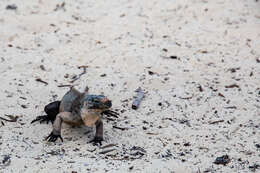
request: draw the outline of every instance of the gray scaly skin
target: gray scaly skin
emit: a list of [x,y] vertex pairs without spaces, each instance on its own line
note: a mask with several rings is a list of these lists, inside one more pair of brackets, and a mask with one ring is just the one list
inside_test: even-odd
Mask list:
[[95,125],[96,127],[96,131],[95,138],[91,142],[97,143],[101,144],[101,141],[103,141],[103,123],[101,119],[101,114],[111,115],[115,116],[119,114],[113,111],[108,110],[112,105],[111,101],[102,95],[89,95],[87,86],[84,93],[82,93],[72,87],[63,97],[61,101],[57,101],[49,104],[45,107],[46,116],[39,116],[31,122],[40,121],[40,122],[47,121],[53,121],[53,129],[49,136],[45,139],[51,142],[55,142],[59,137],[63,141],[61,134],[61,126],[63,122],[68,124],[75,125],[85,125],[91,127]]

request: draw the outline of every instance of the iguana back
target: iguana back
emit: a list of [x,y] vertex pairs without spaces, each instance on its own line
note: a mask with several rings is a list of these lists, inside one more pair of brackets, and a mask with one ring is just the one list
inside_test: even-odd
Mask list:
[[59,110],[61,112],[72,112],[73,105],[74,107],[76,103],[74,102],[80,101],[80,96],[81,98],[83,94],[79,92],[79,91],[72,87],[63,97],[61,101],[60,107]]

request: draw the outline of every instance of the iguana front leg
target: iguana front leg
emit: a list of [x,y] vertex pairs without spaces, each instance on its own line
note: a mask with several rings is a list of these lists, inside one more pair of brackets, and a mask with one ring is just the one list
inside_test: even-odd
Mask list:
[[47,140],[50,142],[55,142],[59,137],[63,143],[63,138],[61,136],[61,126],[64,119],[67,119],[71,117],[71,113],[69,112],[62,112],[57,115],[55,120],[53,124],[53,129],[49,136],[46,137],[46,141]]
[[100,118],[97,122],[96,120],[95,126],[96,124],[96,133],[94,139],[89,142],[93,142],[95,146],[98,142],[101,146],[102,145],[103,137],[103,123],[101,119]]

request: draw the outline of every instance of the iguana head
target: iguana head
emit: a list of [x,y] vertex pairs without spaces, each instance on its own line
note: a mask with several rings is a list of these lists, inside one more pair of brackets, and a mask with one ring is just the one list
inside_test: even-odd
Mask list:
[[112,103],[108,98],[103,95],[87,95],[82,99],[81,116],[85,125],[89,126],[93,126],[95,123],[100,117],[101,112],[102,112],[111,108],[112,104]]
[[86,105],[88,109],[94,109],[105,110],[111,108],[112,104],[112,103],[108,98],[103,95],[87,95],[84,99],[85,107]]

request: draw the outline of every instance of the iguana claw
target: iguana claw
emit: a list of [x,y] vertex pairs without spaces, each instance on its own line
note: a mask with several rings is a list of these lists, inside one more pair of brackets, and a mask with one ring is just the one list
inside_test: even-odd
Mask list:
[[52,133],[54,132],[51,132],[50,135],[45,138],[45,140],[48,140],[48,142],[55,142],[59,137],[63,143],[63,137],[62,139],[61,135],[56,135]]
[[41,121],[39,122],[42,123],[46,121],[47,125],[49,122],[49,121],[53,122],[53,121],[49,119],[50,118],[46,115],[42,116],[37,116],[36,119],[35,118],[32,122],[31,120],[31,124],[37,121]]
[[116,118],[118,118],[119,113],[116,112],[111,110],[107,110],[105,111],[104,111],[100,114],[104,114],[108,116],[112,116]]
[[88,143],[94,143],[92,144],[96,146],[97,144],[102,145],[103,138],[101,137],[99,137],[95,136],[94,139],[93,139]]

